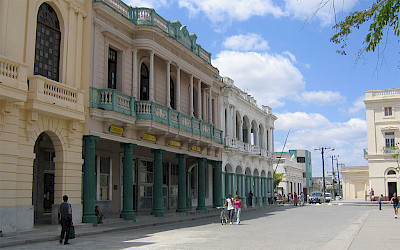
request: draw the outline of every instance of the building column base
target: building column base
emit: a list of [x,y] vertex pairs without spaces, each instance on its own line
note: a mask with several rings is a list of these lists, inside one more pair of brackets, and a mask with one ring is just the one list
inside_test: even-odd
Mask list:
[[196,210],[203,211],[205,211],[206,214],[208,211],[206,207],[197,207]]
[[177,209],[176,212],[179,213],[186,213],[187,214],[188,213],[188,209]]
[[165,213],[163,209],[158,209],[160,210],[153,210],[151,214],[155,216],[156,217],[164,217],[165,215]]
[[130,220],[131,221],[136,222],[136,214],[132,211],[122,211],[120,215],[120,218],[122,218],[126,220]]
[[94,227],[97,227],[98,223],[98,219],[96,215],[84,215],[82,218],[82,223],[92,223]]

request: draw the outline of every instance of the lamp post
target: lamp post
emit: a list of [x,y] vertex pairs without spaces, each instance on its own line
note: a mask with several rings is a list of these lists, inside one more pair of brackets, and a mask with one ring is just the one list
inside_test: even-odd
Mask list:
[[325,193],[326,187],[325,180],[325,176],[324,159],[324,154],[325,150],[329,150],[333,151],[335,150],[334,148],[326,147],[321,147],[317,149],[313,149],[316,150],[322,151],[321,152],[322,161],[323,175],[323,202],[325,202]]

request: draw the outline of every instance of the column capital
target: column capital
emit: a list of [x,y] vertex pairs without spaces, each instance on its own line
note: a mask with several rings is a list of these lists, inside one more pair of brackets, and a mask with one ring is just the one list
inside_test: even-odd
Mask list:
[[188,156],[187,154],[176,154],[176,156],[178,159],[183,158],[185,159],[189,157]]
[[155,52],[153,50],[149,50],[149,52],[150,56],[154,56]]
[[137,144],[129,143],[120,143],[120,147],[123,148],[132,148],[133,149],[137,147]]
[[85,141],[93,142],[97,142],[101,139],[100,138],[99,136],[89,135],[84,135],[83,137],[83,141],[87,142]]
[[161,149],[160,149],[155,149],[151,150],[151,153],[156,154],[154,155],[159,154],[163,155],[166,151]]

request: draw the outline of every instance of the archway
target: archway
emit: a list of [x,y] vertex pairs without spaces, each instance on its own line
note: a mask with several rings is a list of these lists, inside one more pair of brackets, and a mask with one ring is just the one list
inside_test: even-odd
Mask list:
[[33,163],[33,175],[32,198],[32,203],[34,206],[34,220],[35,224],[51,224],[52,215],[52,207],[54,203],[55,183],[55,148],[52,140],[48,134],[44,132],[45,133],[40,134],[35,143],[34,150],[36,157]]

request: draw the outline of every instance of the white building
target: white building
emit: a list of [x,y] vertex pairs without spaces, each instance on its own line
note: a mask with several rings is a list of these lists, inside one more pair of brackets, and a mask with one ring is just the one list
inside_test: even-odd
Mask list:
[[293,194],[294,193],[300,194],[305,186],[305,172],[307,172],[303,168],[302,164],[298,163],[295,155],[288,152],[283,152],[281,153],[276,153],[278,158],[280,156],[279,163],[277,166],[276,173],[280,173],[284,175],[284,177],[277,187],[278,193],[287,197],[289,193]]
[[[222,162],[224,178],[224,194],[240,195],[246,204],[250,205],[267,204],[273,193],[273,168],[272,170],[274,155],[274,122],[277,118],[273,115],[270,107],[264,105],[261,110],[257,105],[256,100],[247,93],[236,87],[231,79],[224,77],[223,81],[226,85],[222,91],[222,127],[225,128],[225,147],[222,154]],[[251,204],[247,197],[251,190],[254,195]]]
[[400,177],[398,169],[398,159],[392,157],[396,151],[394,148],[399,146],[400,138],[400,88],[389,89],[366,91],[366,96],[364,101],[366,106],[367,132],[368,140],[368,150],[363,152],[369,163],[369,186],[375,190],[375,196],[383,194],[386,199],[392,196],[394,192],[398,193],[398,189],[400,181]]

